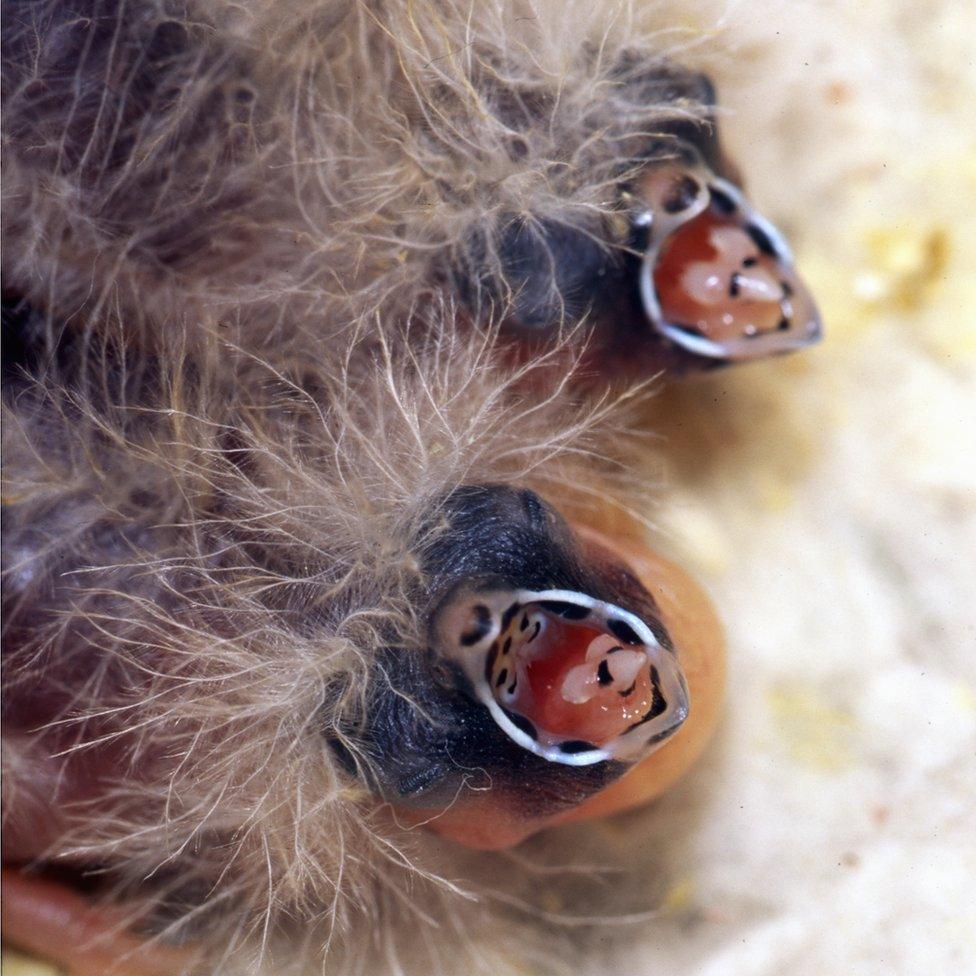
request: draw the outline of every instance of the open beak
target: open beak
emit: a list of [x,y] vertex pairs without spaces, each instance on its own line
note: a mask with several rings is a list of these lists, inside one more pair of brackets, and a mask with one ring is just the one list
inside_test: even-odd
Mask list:
[[796,272],[788,245],[773,225],[754,210],[737,187],[714,174],[689,147],[683,160],[652,167],[635,188],[634,196],[640,203],[634,222],[647,228],[648,244],[640,270],[640,292],[644,310],[653,328],[674,344],[696,355],[719,360],[748,360],[796,350],[818,341],[822,333],[821,320],[812,296]]
[[511,846],[550,823],[592,814],[592,802],[602,811],[631,807],[665,790],[701,751],[717,716],[722,669],[721,639],[710,603],[682,572],[644,548],[571,522],[533,492],[492,483],[459,487],[437,508],[438,522],[421,552],[427,583],[423,613],[427,623],[421,646],[390,645],[381,655],[362,710],[352,715],[345,740],[355,748],[336,755],[364,780],[373,795],[392,807],[399,823],[421,825],[470,847],[496,849]]
[[647,755],[678,729],[690,711],[687,687],[673,650],[663,646],[638,615],[582,593],[565,590],[496,590],[462,592],[451,597],[439,616],[437,649],[461,668],[479,701],[487,708],[498,727],[517,745],[550,762],[582,767],[607,760],[635,762]]

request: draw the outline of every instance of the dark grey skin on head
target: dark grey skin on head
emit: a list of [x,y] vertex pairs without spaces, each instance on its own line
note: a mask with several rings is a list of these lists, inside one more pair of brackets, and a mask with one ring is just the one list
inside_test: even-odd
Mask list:
[[[551,815],[574,806],[624,773],[630,764],[611,760],[584,766],[566,766],[538,757],[514,743],[475,698],[464,674],[430,647],[419,653],[413,649],[391,646],[378,658],[371,696],[361,718],[348,732],[371,761],[363,769],[337,740],[332,742],[337,754],[351,769],[357,769],[385,799],[399,805],[433,809],[451,802],[464,787],[490,787],[504,795],[507,804],[525,818]],[[647,622],[663,647],[672,646],[653,598],[624,565],[588,565],[566,521],[533,491],[488,484],[460,487],[442,505],[439,517],[444,524],[423,553],[432,641],[439,610],[459,587],[538,590],[561,589],[581,592],[633,612]]]

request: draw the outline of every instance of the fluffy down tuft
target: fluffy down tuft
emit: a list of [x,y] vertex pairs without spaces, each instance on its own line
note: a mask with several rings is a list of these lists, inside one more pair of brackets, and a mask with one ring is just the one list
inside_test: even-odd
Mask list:
[[[615,188],[642,159],[663,125],[706,115],[702,80],[669,64],[666,40],[624,4],[399,2],[129,3],[70,0],[10,8],[4,30],[4,276],[14,340],[4,428],[4,533],[7,726],[4,785],[10,832],[26,856],[93,864],[136,917],[169,936],[203,938],[230,971],[287,943],[276,972],[293,956],[319,959],[328,945],[342,973],[411,964],[451,971],[492,898],[459,890],[438,840],[402,830],[358,790],[330,748],[363,704],[379,648],[421,643],[417,614],[426,584],[416,556],[437,529],[436,505],[459,484],[494,481],[532,488],[567,508],[648,501],[617,462],[628,442],[627,402],[580,402],[564,387],[569,348],[557,348],[524,367],[505,366],[491,320],[469,329],[470,310],[506,300],[497,250],[513,223],[594,228],[616,208]],[[508,921],[494,951],[470,941],[470,971],[504,972],[513,946],[532,955],[525,922]],[[425,923],[408,936],[403,917]]]

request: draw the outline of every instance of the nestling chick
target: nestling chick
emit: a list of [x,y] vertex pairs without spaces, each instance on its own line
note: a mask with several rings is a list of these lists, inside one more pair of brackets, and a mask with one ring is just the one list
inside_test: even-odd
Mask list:
[[[272,946],[291,962],[374,972],[414,938],[393,920],[407,885],[465,927],[454,890],[436,888],[434,831],[473,847],[503,848],[554,822],[620,810],[660,793],[696,759],[716,721],[724,669],[714,613],[692,582],[621,529],[620,510],[638,507],[644,489],[627,475],[630,388],[656,373],[782,352],[815,340],[820,324],[778,234],[744,202],[716,140],[709,83],[665,57],[656,34],[634,11],[553,5],[355,4],[45,4],[10,9],[5,32],[5,400],[4,576],[5,861],[13,865],[67,866],[146,931],[194,945],[191,955],[159,964],[201,972],[246,970]],[[45,947],[81,967],[86,949]],[[623,391],[593,398],[594,375]],[[21,923],[12,936],[44,945]]]

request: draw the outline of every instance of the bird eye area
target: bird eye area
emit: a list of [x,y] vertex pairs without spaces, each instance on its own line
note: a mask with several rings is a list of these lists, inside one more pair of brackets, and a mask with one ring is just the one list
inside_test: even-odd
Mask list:
[[637,761],[678,728],[688,713],[687,690],[673,651],[662,646],[642,619],[616,606],[572,591],[495,591],[467,594],[451,603],[443,615],[439,644],[467,676],[477,699],[488,708],[499,727],[520,746],[555,763],[586,765],[610,759]]

